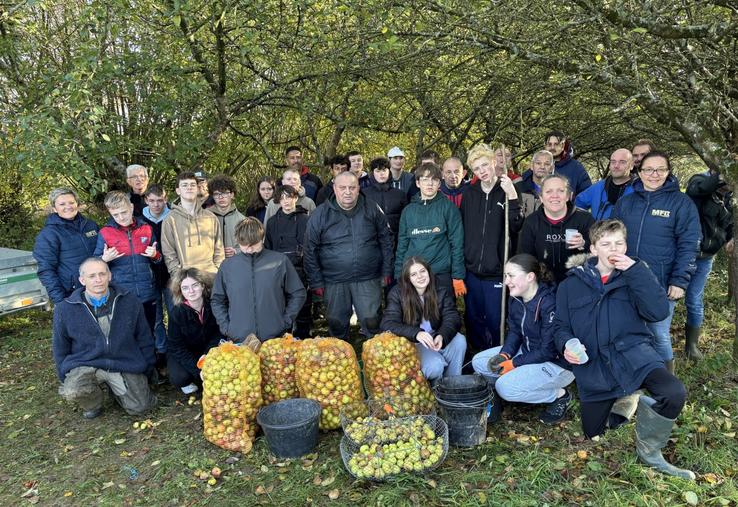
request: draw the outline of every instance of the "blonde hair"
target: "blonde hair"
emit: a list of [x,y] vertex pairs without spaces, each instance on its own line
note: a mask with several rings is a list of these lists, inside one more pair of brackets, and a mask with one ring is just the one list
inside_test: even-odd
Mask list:
[[484,143],[480,143],[473,147],[469,152],[467,156],[466,165],[469,167],[471,167],[473,163],[482,158],[486,157],[494,165],[496,165],[496,161],[495,152],[490,146]]
[[124,207],[132,206],[129,196],[125,193],[121,191],[110,191],[105,197],[104,202],[105,207],[109,210],[117,208]]

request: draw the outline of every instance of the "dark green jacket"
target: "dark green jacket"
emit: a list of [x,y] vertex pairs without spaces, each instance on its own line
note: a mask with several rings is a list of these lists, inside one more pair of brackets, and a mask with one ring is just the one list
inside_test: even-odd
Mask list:
[[430,264],[434,274],[451,274],[453,279],[465,279],[464,253],[464,235],[463,226],[458,208],[439,191],[433,199],[426,201],[422,200],[420,194],[416,194],[409,205],[403,210],[400,221],[395,266],[395,278],[399,279],[404,261],[411,256],[420,256]]

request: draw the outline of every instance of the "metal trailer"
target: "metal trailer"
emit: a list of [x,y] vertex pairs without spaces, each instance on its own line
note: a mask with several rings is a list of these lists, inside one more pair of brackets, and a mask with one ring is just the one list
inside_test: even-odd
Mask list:
[[41,307],[50,311],[51,305],[47,292],[37,276],[37,263],[33,257],[32,252],[0,247],[0,317],[13,312],[33,308]]

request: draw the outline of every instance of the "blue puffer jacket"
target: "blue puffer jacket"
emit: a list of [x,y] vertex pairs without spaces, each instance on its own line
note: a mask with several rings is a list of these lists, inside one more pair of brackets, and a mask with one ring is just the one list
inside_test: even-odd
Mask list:
[[669,303],[665,292],[645,263],[639,260],[625,272],[613,271],[607,283],[603,285],[599,272],[596,268],[597,258],[591,258],[583,265],[570,270],[567,278],[559,285],[556,300],[555,335],[557,350],[563,353],[565,343],[576,336],[585,345],[589,361],[581,365],[572,365],[580,397],[583,402],[599,401],[617,398],[634,392],[652,370],[664,366],[663,361],[653,347],[653,336],[645,323],[663,320],[669,313]]
[[36,238],[33,250],[33,255],[38,264],[38,276],[54,303],[59,303],[76,289],[81,286],[78,280],[80,264],[94,253],[99,228],[96,223],[79,214],[72,220],[62,219],[57,213],[53,213],[47,217],[45,225]]
[[[607,185],[611,178],[609,177],[595,183],[584,191],[576,196],[575,203],[577,207],[590,211],[593,217],[596,221],[608,219],[612,214],[614,207],[608,200],[607,191]],[[629,182],[623,189],[620,198],[625,197],[633,192],[632,182]]]
[[69,371],[80,366],[88,366],[113,372],[132,373],[147,373],[154,367],[155,359],[153,338],[144,314],[143,308],[136,296],[122,289],[111,286],[111,295],[113,302],[109,336],[106,338],[94,316],[84,300],[84,287],[75,290],[73,294],[58,304],[54,311],[52,345],[53,355],[59,379],[63,381]]
[[[534,297],[527,302],[515,297],[509,297],[508,333],[501,352],[507,353],[509,357],[513,357],[513,365],[517,367],[528,364],[538,364],[550,361],[570,370],[570,366],[558,353],[554,339],[554,321],[556,305],[556,292],[553,286],[541,283]],[[520,348],[521,354],[515,357]]]
[[101,257],[106,245],[110,248],[115,247],[123,256],[108,262],[115,284],[132,292],[143,304],[154,300],[158,297],[152,263],[162,264],[162,255],[158,251],[155,257],[151,258],[141,255],[147,247],[157,242],[152,226],[140,218],[134,217],[134,224],[129,227],[120,227],[112,217],[108,222],[99,232],[94,256]]
[[554,172],[566,176],[569,181],[574,197],[591,186],[592,184],[591,180],[583,165],[578,160],[571,158],[567,155],[564,159],[555,162],[555,167]]
[[697,210],[692,200],[680,191],[676,178],[669,176],[663,186],[654,192],[645,191],[641,180],[636,180],[633,184],[633,193],[620,199],[613,212],[612,217],[621,219],[627,227],[628,235],[627,241],[628,245],[627,255],[640,258],[647,263],[663,287],[675,286],[686,289],[696,268],[695,261],[701,238],[701,228]]

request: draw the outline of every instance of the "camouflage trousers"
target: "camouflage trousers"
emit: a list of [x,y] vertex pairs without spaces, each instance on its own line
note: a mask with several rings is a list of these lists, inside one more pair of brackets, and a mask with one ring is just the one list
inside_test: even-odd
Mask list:
[[157,398],[149,387],[146,375],[129,373],[111,372],[93,367],[83,366],[75,368],[68,372],[63,383],[59,388],[59,394],[66,400],[78,404],[85,411],[95,410],[102,407],[104,399],[103,385],[107,385],[112,395],[119,405],[130,415],[139,415],[149,411],[157,406]]

